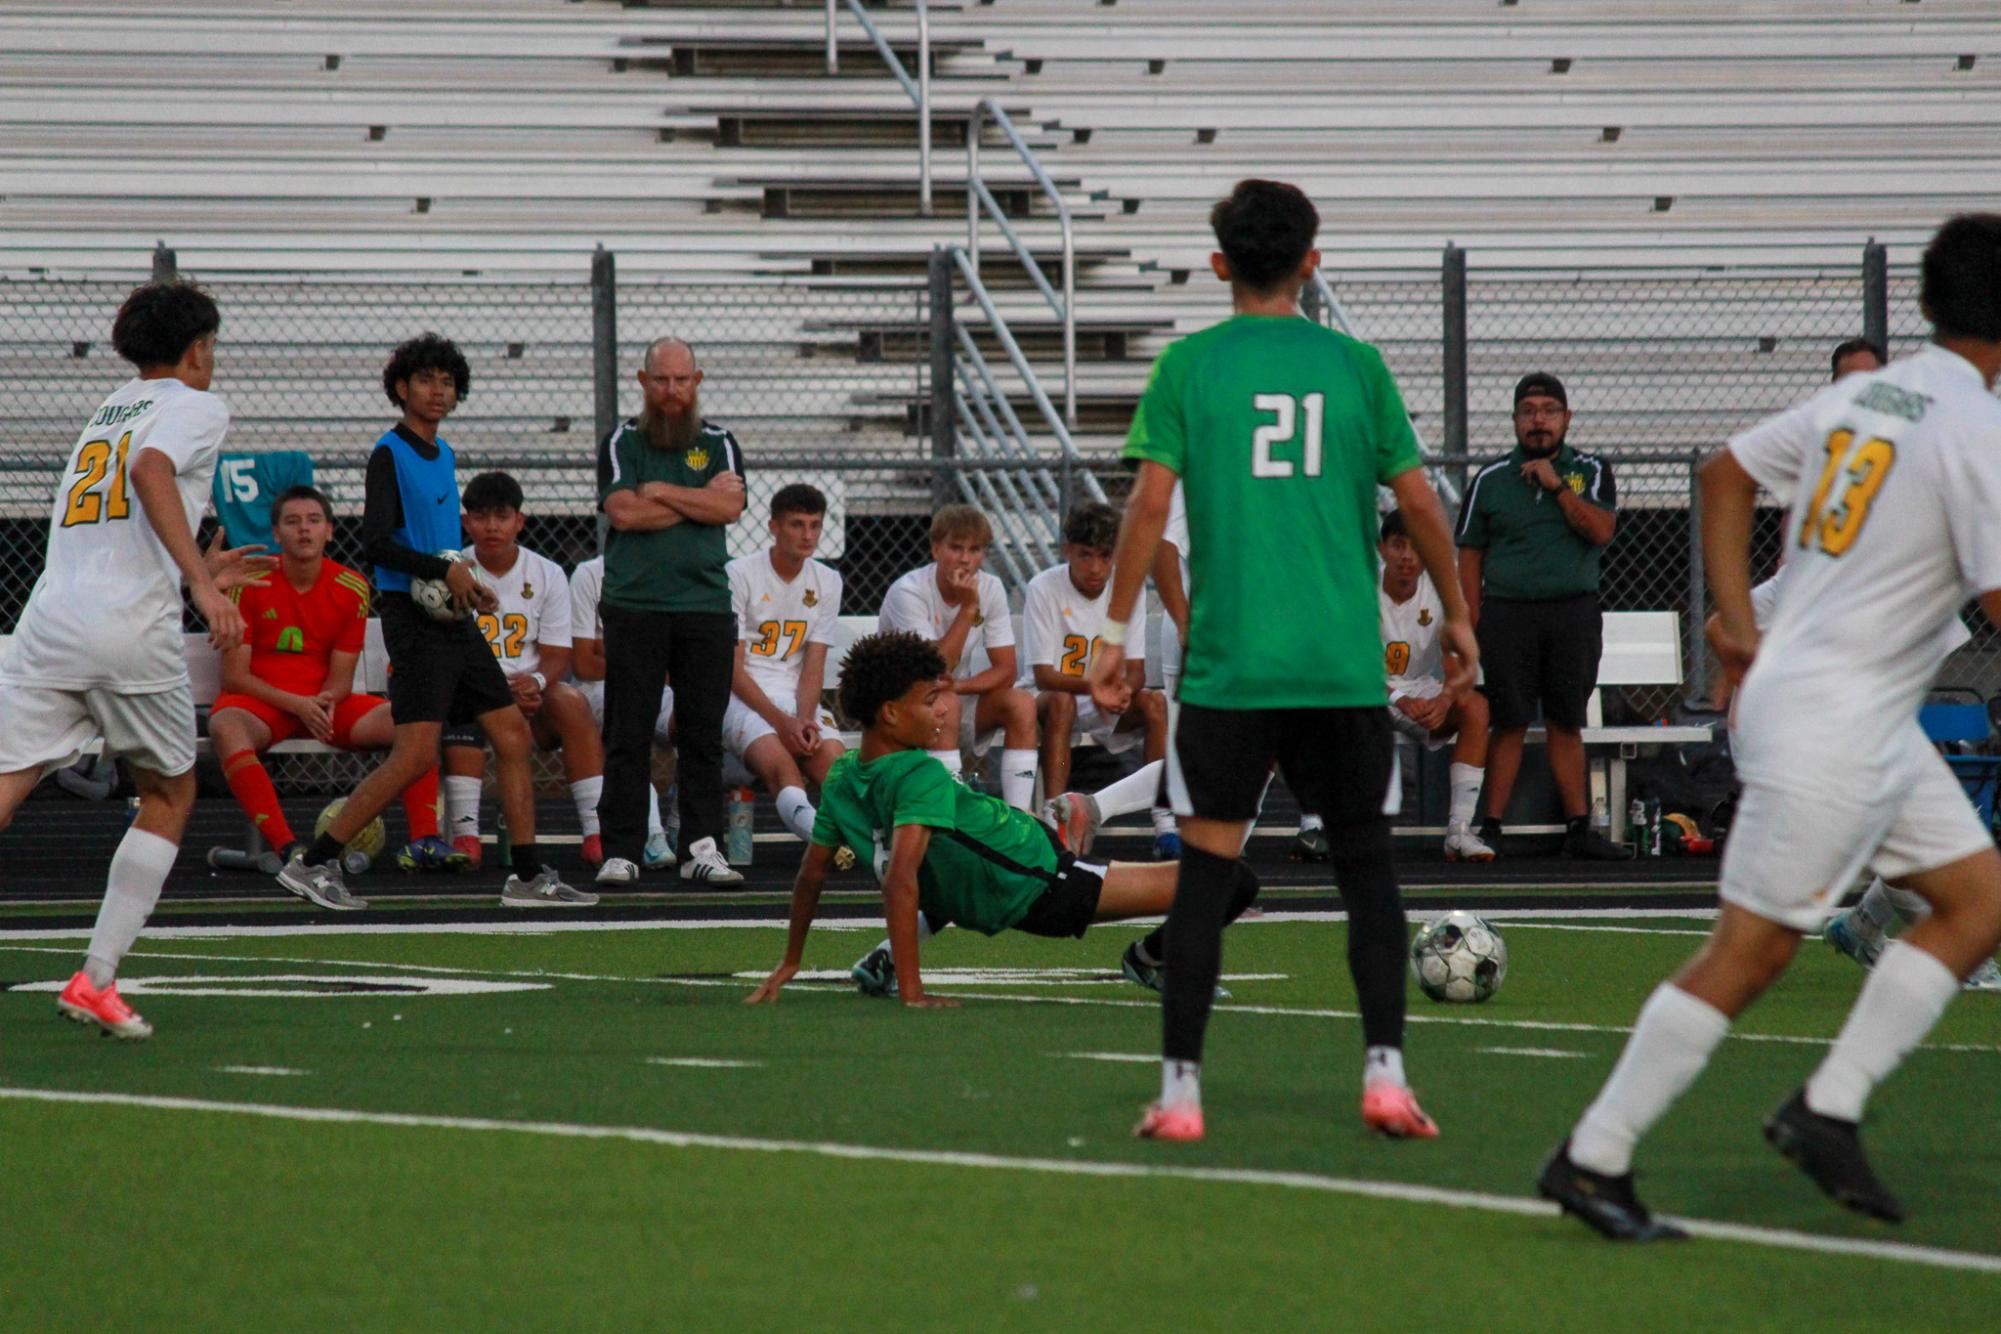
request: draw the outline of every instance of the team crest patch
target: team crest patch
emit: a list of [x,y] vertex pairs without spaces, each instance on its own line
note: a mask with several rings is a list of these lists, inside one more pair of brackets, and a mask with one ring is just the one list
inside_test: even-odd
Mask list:
[[697,471],[705,469],[708,465],[710,457],[706,449],[696,445],[688,451],[685,457],[688,467]]
[[809,608],[816,606],[818,601],[817,592],[811,589],[806,589],[801,597],[804,605]]
[[1565,481],[1573,493],[1580,495],[1584,489],[1586,478],[1581,474],[1571,474],[1566,476]]
[[278,619],[278,614],[276,610],[272,608],[266,608],[262,613],[262,619]]
[[984,614],[976,612],[973,622],[974,627],[984,626],[985,621]]
[[524,580],[521,589],[521,596],[525,599],[531,599],[536,595],[530,581]]
[[1418,625],[1427,627],[1432,623],[1433,617],[1430,609],[1427,607],[1421,609],[1417,621]]

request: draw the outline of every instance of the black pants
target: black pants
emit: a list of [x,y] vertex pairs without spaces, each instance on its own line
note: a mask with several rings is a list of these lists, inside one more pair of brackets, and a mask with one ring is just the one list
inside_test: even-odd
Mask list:
[[1602,649],[1602,619],[1598,595],[1589,593],[1541,602],[1493,597],[1483,601],[1477,632],[1492,727],[1503,731],[1529,726],[1539,709],[1545,721],[1579,730],[1586,724],[1589,700],[1596,684]]
[[605,750],[604,782],[599,807],[605,856],[641,861],[646,834],[647,786],[651,780],[651,749],[663,683],[671,681],[674,693],[682,854],[699,839],[723,837],[722,724],[730,693],[737,620],[729,613],[637,611],[604,604],[601,608],[606,669],[603,730]]

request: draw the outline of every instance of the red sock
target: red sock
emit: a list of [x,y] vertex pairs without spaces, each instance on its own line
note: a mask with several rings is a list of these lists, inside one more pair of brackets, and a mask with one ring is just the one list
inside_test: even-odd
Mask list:
[[253,750],[244,749],[224,758],[223,773],[236,800],[256,826],[261,837],[275,850],[281,850],[296,840],[284,816],[272,781]]
[[439,835],[438,817],[439,769],[434,765],[425,771],[403,791],[402,800],[412,841]]

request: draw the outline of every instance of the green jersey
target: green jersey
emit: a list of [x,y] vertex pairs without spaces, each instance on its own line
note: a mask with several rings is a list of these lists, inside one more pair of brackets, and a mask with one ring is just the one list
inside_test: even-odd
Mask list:
[[[604,604],[637,611],[733,613],[726,566],[730,558],[723,526],[686,521],[657,530],[631,531],[609,528],[605,536],[605,565],[601,597]],[[677,452],[653,448],[635,422],[629,421],[614,429],[600,444],[597,462],[599,504],[619,489],[637,490],[651,480],[701,490],[722,470],[744,474],[743,453],[729,430],[705,421],[688,450]]]
[[857,751],[847,752],[832,765],[824,782],[811,842],[828,848],[845,844],[870,859],[878,879],[887,871],[894,830],[898,825],[924,825],[933,832],[918,874],[920,907],[934,922],[941,919],[991,935],[1015,925],[1055,880],[1059,859],[1049,830],[1034,817],[963,785],[936,759],[920,749],[889,753],[864,764]]
[[1298,317],[1240,315],[1169,345],[1156,360],[1127,441],[1126,459],[1161,463],[1183,479],[1189,531],[1190,627],[1180,691],[1182,700],[1213,709],[1357,707],[1386,704],[1377,586],[1377,486],[1420,464],[1417,442],[1398,388],[1375,348]]

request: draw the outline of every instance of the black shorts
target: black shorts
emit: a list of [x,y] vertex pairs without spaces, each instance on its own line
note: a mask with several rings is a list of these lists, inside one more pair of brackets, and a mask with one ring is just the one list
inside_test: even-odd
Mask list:
[[1030,906],[1024,917],[1015,923],[1013,929],[1044,937],[1082,937],[1094,922],[1108,866],[1080,861],[1068,851],[1058,848],[1058,865],[1049,886]]
[[1545,721],[1575,729],[1585,727],[1589,700],[1596,685],[1602,646],[1602,619],[1598,595],[1588,593],[1569,598],[1541,601],[1489,598],[1482,603],[1477,632],[1492,727],[1505,730],[1526,727],[1540,714]]
[[441,746],[445,748],[463,747],[483,750],[487,743],[487,737],[482,724],[470,720],[445,727],[441,735]]
[[1276,765],[1303,809],[1319,814],[1331,828],[1347,828],[1385,819],[1394,761],[1393,732],[1386,707],[1223,710],[1183,702],[1169,750],[1167,775],[1169,796],[1177,815],[1242,822],[1254,818],[1271,769]]
[[380,597],[379,608],[384,643],[390,659],[389,694],[394,724],[427,723],[462,724],[515,702],[494,652],[470,617],[444,621],[431,618],[404,593],[388,592]]

